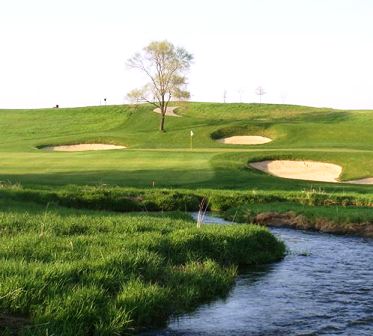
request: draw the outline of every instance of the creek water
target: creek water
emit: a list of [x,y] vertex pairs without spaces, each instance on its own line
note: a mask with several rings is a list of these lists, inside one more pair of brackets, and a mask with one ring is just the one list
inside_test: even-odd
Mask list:
[[[180,316],[171,320],[165,329],[146,334],[154,336],[187,336],[213,335],[220,336],[246,335],[251,336],[326,335],[373,336],[373,239],[341,236],[288,229],[275,228],[270,230],[287,245],[289,251],[285,259],[277,263],[249,269],[238,276],[234,287],[227,297],[202,306],[193,313]],[[205,223],[214,223],[227,224],[224,220],[216,217],[206,216]]]

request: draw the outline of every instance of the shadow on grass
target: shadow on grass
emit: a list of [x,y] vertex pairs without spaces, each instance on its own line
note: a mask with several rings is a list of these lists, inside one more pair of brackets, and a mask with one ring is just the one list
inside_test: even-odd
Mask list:
[[348,192],[371,193],[373,188],[369,186],[359,186],[286,179],[274,177],[247,167],[248,157],[246,153],[232,155],[231,163],[227,154],[215,157],[212,162],[213,170],[205,169],[190,171],[178,169],[156,170],[142,170],[132,171],[104,170],[80,172],[75,171],[34,174],[0,174],[0,180],[9,182],[13,184],[18,183],[25,186],[50,188],[73,184],[78,185],[106,185],[139,188],[163,188],[212,189],[250,190],[295,191],[318,189],[330,192]]

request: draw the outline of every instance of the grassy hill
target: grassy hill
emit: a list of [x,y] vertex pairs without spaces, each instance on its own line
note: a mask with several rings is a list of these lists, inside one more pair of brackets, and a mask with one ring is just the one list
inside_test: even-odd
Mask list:
[[[277,178],[248,168],[249,160],[276,158],[311,159],[340,164],[343,168],[343,180],[373,176],[373,111],[349,111],[282,105],[189,103],[177,109],[182,118],[166,117],[166,133],[158,132],[159,117],[150,106],[107,106],[64,109],[0,110],[0,302],[0,333],[7,335],[108,335],[131,334],[144,328],[163,326],[170,316],[192,310],[200,304],[226,295],[234,282],[238,267],[277,261],[284,256],[285,246],[265,228],[248,225],[216,225],[197,227],[186,211],[197,210],[202,199],[207,199],[210,209],[219,211],[234,221],[259,223],[257,217],[263,212],[291,214],[304,224],[329,232],[358,234],[372,236],[373,186],[321,183]],[[41,149],[47,145],[93,143],[120,144],[128,147],[122,150],[79,152],[52,152]],[[273,142],[263,145],[227,145],[217,142],[219,138],[233,135],[259,135],[271,137]],[[193,149],[190,148],[190,129],[194,132]]]
[[[338,164],[343,167],[342,180],[354,179],[373,176],[373,111],[349,111],[289,105],[196,103],[184,103],[177,111],[182,118],[166,117],[166,133],[158,132],[159,115],[153,112],[153,107],[149,105],[131,106],[105,106],[62,109],[0,110],[0,180],[32,185],[97,184],[103,183],[134,187],[149,187],[153,182],[159,187],[255,189],[277,189],[294,190],[311,187],[318,187],[330,190],[347,190],[371,193],[373,187],[328,184],[281,179],[269,176],[247,168],[247,161],[259,158],[286,158],[319,160]],[[47,152],[40,150],[41,145],[100,142],[126,145],[129,149],[117,151],[108,151],[65,153]],[[214,140],[218,137],[245,134],[269,136],[275,141],[264,145],[225,145]],[[190,130],[194,131],[193,150],[190,149]]]

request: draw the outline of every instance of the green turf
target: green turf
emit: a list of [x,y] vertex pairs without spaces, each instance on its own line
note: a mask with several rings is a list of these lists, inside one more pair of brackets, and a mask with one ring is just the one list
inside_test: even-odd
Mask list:
[[[196,210],[202,197],[208,197],[210,208],[222,211],[241,206],[260,212],[276,208],[282,211],[291,210],[311,216],[319,214],[342,221],[371,221],[373,186],[321,183],[277,178],[248,168],[249,161],[280,158],[316,160],[340,164],[343,168],[342,180],[373,176],[373,111],[348,111],[287,105],[184,103],[177,112],[183,117],[166,117],[166,133],[158,132],[159,117],[150,105],[132,106],[105,106],[68,109],[0,110],[0,327],[16,325],[28,335],[110,335],[133,331],[137,328],[165,322],[170,315],[193,308],[202,302],[227,292],[233,282],[236,265],[266,262],[280,258],[284,248],[266,229],[246,226],[207,226],[199,230],[184,214],[118,214],[103,211],[143,211]],[[43,151],[42,146],[93,142],[120,144],[129,147],[123,150],[67,153]],[[216,141],[219,137],[237,135],[260,135],[272,137],[274,142],[256,146],[225,145]],[[193,149],[190,148],[190,129],[194,132]],[[64,209],[57,206],[96,210]]]
[[241,207],[229,209],[225,214],[226,217],[232,220],[233,218],[239,222],[253,222],[253,219],[256,214],[272,212],[285,213],[291,211],[297,214],[301,214],[314,221],[317,219],[328,219],[339,225],[349,224],[353,223],[355,225],[362,223],[373,223],[373,212],[371,207],[354,207],[332,206],[321,206],[298,204],[291,202],[266,202],[268,203],[246,205]]
[[[247,162],[254,159],[271,157],[318,160],[340,164],[343,168],[342,180],[362,178],[373,176],[373,111],[348,111],[287,105],[246,104],[183,103],[178,111],[182,118],[167,117],[165,134],[158,131],[159,115],[153,112],[150,105],[130,106],[107,106],[65,109],[20,110],[0,110],[0,180],[32,185],[96,184],[104,183],[134,187],[148,187],[154,183],[160,187],[259,189],[278,189],[293,190],[315,186],[333,190],[344,190],[372,192],[373,186],[337,185],[280,179],[271,177],[247,168]],[[101,142],[126,145],[129,149],[121,150],[76,153],[46,152],[37,148],[44,145],[76,143]],[[214,138],[235,134],[252,134],[269,136],[275,139],[272,143],[254,146],[242,145],[226,145],[216,142]],[[194,131],[193,150],[190,149],[190,130]]]
[[62,209],[54,206],[44,207],[29,203],[19,203],[0,200],[0,271],[0,334],[6,336],[5,330],[18,331],[20,335],[63,335],[67,336],[102,335],[118,335],[131,334],[138,328],[162,326],[170,315],[179,313],[195,308],[198,304],[226,294],[232,285],[238,265],[250,265],[274,261],[283,257],[284,245],[265,229],[257,226],[211,225],[200,228],[186,215],[181,213],[157,214],[120,214]]

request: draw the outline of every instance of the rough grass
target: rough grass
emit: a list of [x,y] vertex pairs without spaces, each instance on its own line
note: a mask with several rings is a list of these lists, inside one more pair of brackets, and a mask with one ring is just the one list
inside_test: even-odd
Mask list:
[[298,215],[303,215],[312,221],[316,221],[318,219],[324,219],[332,221],[336,224],[341,225],[367,223],[373,224],[373,210],[369,207],[352,207],[337,205],[322,206],[303,204],[299,204],[292,202],[270,202],[264,203],[246,204],[242,206],[228,209],[225,213],[224,217],[231,219],[235,218],[235,221],[240,222],[252,223],[256,215],[261,213],[274,212],[282,213],[293,212]]
[[2,330],[9,328],[9,332],[16,329],[23,335],[113,335],[125,332],[130,333],[141,328],[163,325],[170,315],[193,309],[196,305],[227,293],[233,282],[237,266],[269,262],[280,259],[284,252],[284,245],[276,240],[267,230],[256,226],[204,226],[200,229],[184,214],[163,215],[135,214],[120,214],[59,209],[51,205],[47,208],[2,200],[0,216],[0,321]]
[[373,207],[373,195],[369,193],[338,192],[334,193],[318,188],[304,189],[300,191],[285,191],[281,190],[275,191],[258,190],[254,189],[245,191],[205,189],[191,190],[179,189],[175,190],[154,188],[148,189],[140,189],[106,186],[108,185],[92,186],[81,186],[69,185],[59,188],[30,189],[19,185],[9,185],[3,184],[0,190],[0,200],[30,201],[47,206],[51,204],[73,208],[83,209],[104,210],[123,212],[140,211],[197,211],[203,198],[207,200],[208,208],[214,211],[224,211],[239,206],[249,204],[263,204],[277,202],[286,204],[291,203],[310,206],[368,207]]

